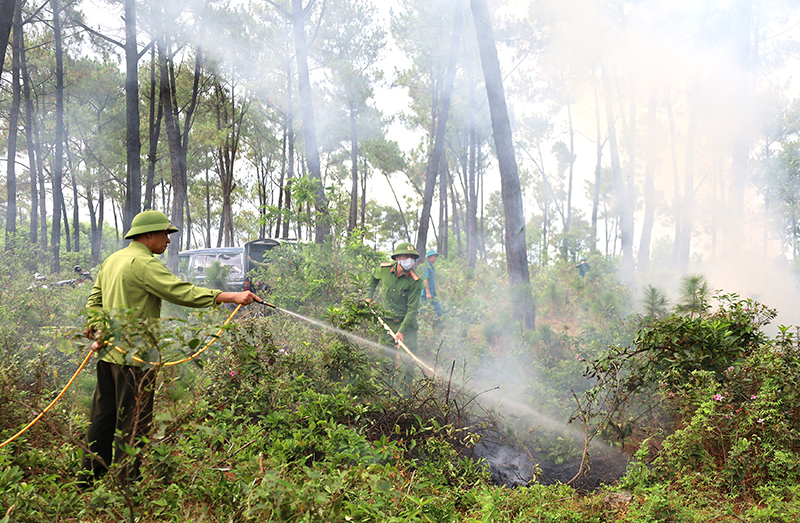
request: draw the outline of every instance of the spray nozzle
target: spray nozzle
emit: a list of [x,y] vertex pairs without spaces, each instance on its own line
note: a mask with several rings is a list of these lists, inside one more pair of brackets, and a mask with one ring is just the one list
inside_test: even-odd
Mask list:
[[260,304],[265,305],[271,308],[276,309],[278,308],[274,305],[265,301],[259,297],[258,298],[257,296],[255,301]]

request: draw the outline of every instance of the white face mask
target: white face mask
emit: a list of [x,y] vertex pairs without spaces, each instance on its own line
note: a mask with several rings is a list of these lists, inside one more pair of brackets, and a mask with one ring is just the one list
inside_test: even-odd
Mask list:
[[412,258],[406,258],[408,259],[403,259],[398,261],[398,262],[403,269],[405,271],[409,271],[414,265],[415,260]]

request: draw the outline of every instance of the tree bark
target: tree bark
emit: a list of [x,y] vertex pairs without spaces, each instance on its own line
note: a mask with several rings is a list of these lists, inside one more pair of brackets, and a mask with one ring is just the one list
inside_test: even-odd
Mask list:
[[564,239],[562,246],[562,257],[565,261],[569,256],[568,234],[571,228],[572,210],[571,206],[573,191],[574,165],[576,157],[575,153],[573,119],[571,109],[571,103],[567,102],[568,121],[569,147],[570,159],[568,169],[567,194],[567,198],[565,206]]
[[476,268],[478,247],[477,206],[478,202],[476,186],[477,152],[479,146],[477,138],[477,130],[476,107],[471,61],[470,60],[467,68],[468,74],[469,104],[470,109],[469,124],[469,150],[467,191],[466,204],[467,210],[466,219],[467,241],[467,267]]
[[[168,56],[166,35],[162,25],[156,25],[156,42],[158,55],[160,84],[160,101],[163,106],[165,127],[167,135],[172,176],[172,188],[173,196],[170,213],[172,224],[180,230],[172,235],[175,246],[167,251],[167,266],[175,273],[178,269],[178,254],[184,241],[184,211],[187,200],[187,157],[189,133],[197,104],[203,57],[202,47],[198,44],[195,53],[194,75],[190,101],[184,113],[183,130],[181,130],[178,115],[177,89],[174,69]],[[164,22],[162,14],[154,14],[153,18],[159,20],[159,24]]]
[[218,145],[217,152],[219,167],[220,184],[223,202],[220,231],[224,231],[224,246],[233,246],[234,234],[232,216],[232,193],[236,186],[234,176],[235,160],[238,153],[243,119],[248,107],[247,103],[243,102],[237,113],[236,106],[235,93],[232,86],[229,94],[225,91],[217,79],[215,83],[215,94],[216,102],[215,106],[217,131],[224,134],[223,142]]
[[211,248],[211,211],[210,188],[209,170],[208,167],[205,171],[205,186],[206,208],[205,238],[205,244],[204,244],[206,248]]
[[699,88],[699,80],[695,79],[689,93],[688,100],[689,121],[686,138],[684,182],[684,195],[682,207],[682,215],[681,235],[678,245],[680,246],[679,250],[678,267],[681,272],[687,272],[691,250],[691,235],[693,228],[695,152],[695,143],[698,121],[698,109],[697,99]]
[[649,268],[650,251],[655,208],[655,168],[657,160],[657,145],[656,141],[657,125],[657,96],[655,88],[651,92],[648,107],[648,131],[645,173],[645,212],[638,256],[638,270],[643,273]]
[[182,244],[183,214],[184,202],[187,190],[186,157],[178,121],[177,110],[170,69],[168,63],[166,37],[162,34],[157,37],[158,55],[160,75],[160,101],[164,108],[164,117],[167,136],[172,177],[172,190],[173,196],[171,214],[172,224],[178,228],[176,247],[168,250],[167,265],[173,271],[177,271],[178,265],[178,253]]
[[315,206],[316,210],[315,231],[315,242],[319,244],[326,243],[330,234],[330,219],[328,209],[328,203],[323,188],[315,124],[312,94],[308,68],[307,47],[305,36],[305,11],[302,5],[302,0],[292,0],[292,15],[298,71],[298,82],[303,118],[303,129],[306,152],[306,163],[309,169],[309,177],[315,185]]
[[634,203],[630,197],[628,185],[623,177],[620,161],[616,130],[616,125],[613,107],[611,84],[606,64],[601,64],[604,89],[605,104],[611,160],[615,191],[617,198],[617,210],[620,220],[620,236],[622,252],[622,277],[630,282],[633,275],[634,264],[633,259],[633,211],[632,207]]
[[291,184],[294,177],[295,145],[294,137],[293,117],[290,112],[288,134],[288,147],[287,158],[288,162],[287,169],[287,178],[284,191],[284,206],[285,212],[282,233],[282,238],[289,239],[290,226],[289,213],[291,209]]
[[744,223],[744,193],[747,176],[749,155],[752,144],[752,118],[750,114],[751,76],[755,63],[752,40],[752,35],[758,32],[759,28],[753,29],[754,21],[753,4],[752,0],[738,0],[732,4],[733,26],[731,30],[734,47],[732,54],[738,68],[734,69],[732,84],[735,107],[741,109],[734,114],[733,137],[731,144],[731,179],[728,195],[728,205],[724,229],[724,252],[731,254],[736,252],[741,248]]
[[51,240],[52,272],[58,274],[60,270],[61,222],[62,209],[64,205],[62,192],[63,160],[64,114],[64,89],[63,52],[60,15],[60,8],[58,0],[51,0],[51,6],[53,13],[53,25],[56,63],[56,92],[55,155],[53,161],[52,183],[53,203],[53,214]]
[[290,135],[293,131],[292,120],[292,75],[291,62],[287,62],[287,86],[286,90],[287,98],[287,105],[284,114],[281,166],[281,172],[278,186],[277,219],[275,234],[275,238],[281,238],[282,230],[282,220],[284,219],[282,211],[284,204],[284,181],[287,176],[287,168],[291,162],[291,153],[289,152],[290,140]]
[[480,53],[488,99],[501,180],[501,193],[505,214],[505,241],[507,256],[507,269],[516,301],[516,311],[524,316],[524,323],[530,328],[535,328],[535,309],[531,295],[529,271],[526,248],[525,220],[521,189],[513,144],[510,121],[506,104],[501,72],[491,25],[489,9],[486,0],[470,0]]
[[367,169],[367,160],[365,156],[362,161],[363,161],[361,179],[361,192],[362,196],[360,208],[360,226],[362,229],[362,242],[363,240],[363,228],[365,227],[366,205],[366,199]]
[[102,241],[103,217],[104,196],[103,189],[100,187],[99,196],[99,200],[96,207],[92,200],[91,188],[87,188],[87,201],[90,213],[91,237],[90,247],[91,253],[91,266],[94,267],[99,263]]
[[72,252],[71,245],[71,237],[69,227],[69,221],[67,212],[66,207],[66,202],[63,202],[62,207],[61,205],[62,216],[64,227],[64,236],[66,243],[66,252]]
[[[73,166],[71,151],[69,144],[69,128],[65,126],[65,152],[72,190],[73,196],[72,241],[73,241],[71,249],[68,241],[68,252],[80,252],[80,246],[79,195],[78,197],[77,183]],[[69,228],[65,226],[65,233],[68,238],[70,235]]]
[[[437,250],[444,258],[448,258],[448,226],[449,222],[448,209],[448,189],[446,173],[447,171],[447,160],[445,155],[442,155],[439,170],[442,173],[439,177],[439,235],[437,244]],[[419,251],[421,255],[427,247],[423,245]]]
[[126,73],[125,87],[126,97],[126,154],[127,158],[126,181],[126,196],[125,209],[123,215],[123,229],[127,232],[134,216],[141,211],[141,161],[140,157],[141,149],[139,99],[138,74],[138,66],[139,58],[137,42],[137,32],[135,0],[125,0],[124,14],[125,26],[125,51]]
[[2,71],[5,60],[6,52],[13,24],[16,3],[22,3],[18,0],[0,0],[0,75]]
[[153,209],[155,168],[157,161],[157,152],[163,114],[163,104],[160,103],[157,88],[156,65],[156,46],[152,46],[151,55],[150,82],[149,125],[149,140],[146,181],[145,186],[145,198],[143,206],[144,210]]
[[433,147],[427,167],[422,209],[420,218],[418,235],[416,247],[418,252],[426,250],[428,228],[430,220],[433,199],[438,171],[445,155],[445,136],[449,110],[453,89],[456,69],[459,43],[462,31],[462,2],[455,2],[455,12],[448,64],[443,86],[440,94],[438,115],[436,121],[436,128]]
[[[29,240],[32,245],[38,243],[39,214],[39,200],[38,181],[40,174],[37,158],[37,148],[34,144],[33,117],[33,106],[31,94],[31,82],[28,73],[25,52],[24,33],[23,40],[20,50],[21,72],[22,75],[23,95],[25,106],[24,121],[28,156],[31,192],[31,202],[30,223]],[[41,198],[44,199],[43,193]]]
[[5,236],[5,251],[12,249],[12,238],[16,232],[17,205],[16,164],[18,125],[21,103],[20,76],[20,50],[23,45],[21,11],[21,1],[16,3],[16,7],[14,11],[14,27],[12,53],[12,102],[9,116],[8,131],[7,177],[6,181],[7,197]]
[[597,231],[597,223],[599,203],[602,169],[602,153],[606,140],[602,140],[602,132],[599,101],[596,85],[594,91],[596,111],[596,127],[597,131],[595,176],[594,185],[592,210],[591,217],[592,241],[592,251],[597,251],[597,243],[599,239]]
[[358,214],[358,148],[357,111],[354,100],[350,100],[349,105],[349,111],[351,131],[351,175],[352,179],[348,226],[348,233],[352,233],[353,229],[357,226]]
[[[185,158],[182,151],[182,144],[176,110],[173,106],[173,95],[170,83],[170,74],[167,61],[166,45],[163,35],[158,41],[158,46],[160,77],[160,101],[164,108],[164,116],[169,152],[172,180],[172,189],[173,197],[171,215],[172,224],[180,229],[183,228],[183,201],[186,196],[187,187]],[[167,264],[172,271],[176,271],[178,263],[178,254],[182,242],[178,236],[177,248],[168,249]],[[181,235],[182,231],[178,231],[175,235]]]
[[452,209],[452,217],[453,231],[456,238],[458,258],[463,259],[463,250],[461,230],[461,221],[459,211],[461,207],[457,192],[454,187],[452,172],[445,167],[445,175],[446,173],[449,186]]
[[677,143],[674,119],[673,114],[673,101],[671,96],[668,91],[667,96],[667,108],[670,142],[671,159],[673,178],[673,216],[675,228],[674,229],[674,240],[672,258],[672,262],[676,267],[679,259],[682,220],[681,215],[682,202],[681,204],[679,173],[677,153]]

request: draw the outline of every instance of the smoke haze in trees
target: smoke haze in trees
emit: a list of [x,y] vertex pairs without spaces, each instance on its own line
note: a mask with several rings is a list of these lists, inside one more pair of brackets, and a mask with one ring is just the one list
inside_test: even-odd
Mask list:
[[[588,224],[593,206],[598,145],[600,141],[600,182],[596,249],[602,254],[629,251],[639,273],[636,284],[655,283],[673,290],[681,273],[694,272],[707,274],[711,288],[753,296],[779,309],[781,323],[800,322],[790,314],[799,297],[794,267],[800,234],[787,223],[791,205],[783,190],[781,155],[796,136],[797,116],[792,108],[799,91],[791,73],[797,66],[800,12],[790,1],[749,0],[620,2],[607,0],[514,1],[490,3],[517,148],[527,216],[543,215],[544,202],[557,203],[564,212],[560,229]],[[235,3],[227,11],[213,2],[198,16],[200,3],[186,2],[179,20],[203,20],[196,30],[182,30],[180,37],[195,39],[218,66],[255,96],[282,106],[283,64],[292,52],[291,24],[270,4]],[[384,35],[385,43],[368,66],[372,91],[364,102],[390,125],[384,127],[406,153],[425,148],[430,136],[415,112],[415,92],[401,77],[415,62],[397,22],[416,1],[362,2],[368,16],[360,22]],[[345,24],[341,0],[315,3],[308,13],[306,27],[321,144],[347,141],[349,135],[335,136],[336,123],[342,120],[329,89],[331,65],[319,51],[336,35],[332,24]],[[454,111],[467,100],[467,60],[475,58],[474,31],[468,22],[454,97]],[[455,3],[433,2],[438,18],[430,18],[430,26],[415,28],[418,34],[439,34],[446,43]],[[368,195],[394,205],[381,176],[373,174]],[[494,161],[488,159],[484,203],[499,185]],[[398,175],[398,187],[416,202],[414,190]],[[117,17],[116,7],[95,3],[96,7]],[[611,151],[609,120],[616,135],[616,151]],[[648,249],[646,269],[637,254]],[[648,177],[652,177],[652,197],[647,199]],[[631,212],[630,224],[616,217]],[[436,224],[439,209],[434,205],[432,218]],[[476,104],[485,104],[483,91]]]

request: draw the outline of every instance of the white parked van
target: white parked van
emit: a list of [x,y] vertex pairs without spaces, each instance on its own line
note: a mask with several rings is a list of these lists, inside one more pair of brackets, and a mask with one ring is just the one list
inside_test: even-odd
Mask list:
[[233,291],[250,290],[252,285],[248,275],[252,270],[265,263],[265,256],[268,251],[282,244],[285,240],[271,239],[259,239],[247,243],[242,247],[229,247],[196,249],[181,251],[179,255],[179,272],[180,276],[196,282],[202,286],[206,279],[206,271],[215,261],[228,268],[227,289]]

